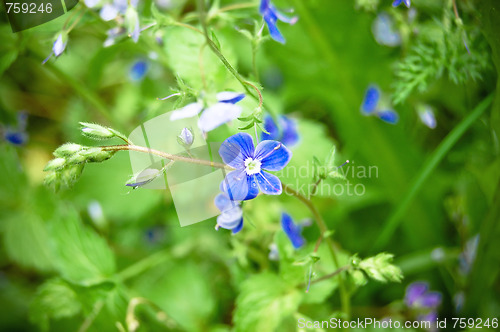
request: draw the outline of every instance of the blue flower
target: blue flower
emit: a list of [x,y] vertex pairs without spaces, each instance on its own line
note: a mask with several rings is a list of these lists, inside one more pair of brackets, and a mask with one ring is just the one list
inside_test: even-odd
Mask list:
[[375,115],[385,122],[392,124],[396,124],[399,120],[398,114],[394,111],[389,109],[383,110],[379,110],[380,91],[378,87],[374,85],[370,85],[367,90],[363,101],[361,107],[361,113],[364,115]]
[[230,137],[223,142],[219,150],[219,153],[225,163],[236,170],[230,172],[221,184],[221,189],[225,192],[234,200],[249,200],[255,198],[259,192],[259,188],[264,194],[275,195],[279,195],[283,192],[281,182],[278,177],[263,171],[278,171],[282,169],[287,165],[291,158],[292,154],[285,145],[277,141],[267,140],[260,142],[255,149],[253,139],[248,133],[239,133]]
[[236,119],[240,116],[242,110],[241,107],[235,104],[240,101],[245,97],[245,94],[233,92],[225,91],[217,94],[217,103],[205,109],[201,102],[191,103],[178,110],[174,110],[171,114],[170,120],[173,121],[198,115],[203,110],[204,110],[198,121],[198,126],[202,132],[208,132],[218,127],[223,124]]
[[397,7],[398,6],[402,3],[404,3],[408,9],[409,7],[410,9],[411,1],[412,0],[394,0],[392,4],[393,7]]
[[432,292],[428,291],[428,284],[424,282],[414,282],[407,287],[405,297],[405,302],[408,307],[419,308],[424,308],[433,309],[439,306],[441,302],[441,294],[438,292]]
[[129,76],[132,81],[138,81],[142,79],[145,75],[147,72],[148,68],[148,64],[146,61],[142,60],[137,60],[132,66],[129,73]]
[[2,130],[4,139],[11,144],[18,146],[22,146],[27,142],[29,137],[26,131],[27,121],[28,116],[26,112],[23,111],[18,113],[17,120],[17,127],[13,128],[9,126],[4,130]]
[[[113,2],[109,4],[105,4],[100,11],[100,17],[105,21],[109,21],[114,19],[120,14],[124,16],[126,12],[129,5],[129,0],[113,0]],[[130,5],[136,9],[139,0],[131,0]],[[91,3],[94,6],[98,3],[96,2],[88,0],[84,2],[89,6]]]
[[418,114],[421,121],[423,123],[428,127],[431,129],[433,129],[436,127],[437,123],[434,113],[431,107],[427,105],[425,105],[420,109],[418,110]]
[[401,44],[401,37],[398,31],[394,27],[394,23],[391,17],[386,13],[380,13],[376,18],[372,26],[372,32],[377,43],[381,44],[386,46],[393,47],[397,46]]
[[293,220],[289,214],[282,212],[281,225],[283,230],[288,237],[292,244],[295,249],[297,249],[301,247],[305,244],[305,240],[301,234],[302,230],[302,225],[293,223]]
[[55,55],[55,57],[59,57],[65,49],[67,44],[67,34],[65,33],[60,33],[57,38],[54,42],[53,44],[52,51],[48,57],[41,63],[44,64],[53,56],[51,55]]
[[294,145],[298,142],[299,138],[297,130],[297,126],[295,121],[285,116],[279,116],[278,121],[279,125],[276,124],[272,117],[268,115],[264,120],[264,128],[269,133],[262,132],[261,136],[261,140],[276,140],[282,142],[286,146],[290,147]]
[[217,222],[216,229],[223,228],[232,230],[233,235],[237,233],[242,229],[243,225],[243,219],[241,206],[239,201],[235,201],[230,199],[226,193],[222,193],[217,195],[214,202],[216,206],[222,213],[217,217]]
[[292,25],[296,23],[299,18],[295,16],[290,18],[278,10],[271,4],[270,0],[261,0],[259,11],[263,17],[268,27],[271,37],[276,41],[281,43],[285,43],[285,40],[283,36],[279,31],[277,27],[277,22],[278,20]]

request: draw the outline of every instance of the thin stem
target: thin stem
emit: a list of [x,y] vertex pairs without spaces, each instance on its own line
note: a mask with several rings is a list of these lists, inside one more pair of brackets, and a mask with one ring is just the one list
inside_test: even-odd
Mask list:
[[384,228],[374,245],[374,250],[378,250],[386,245],[401,222],[403,216],[413,199],[417,194],[425,182],[444,157],[467,130],[483,113],[490,105],[493,99],[493,93],[487,97],[464,119],[451,131],[439,145],[427,161],[420,170],[403,198],[390,217],[385,224]]
[[166,159],[184,162],[202,165],[224,169],[230,170],[234,170],[234,168],[224,164],[210,161],[192,158],[176,155],[171,154],[161,151],[140,146],[134,145],[116,145],[112,146],[103,146],[100,148],[104,151],[134,151],[152,154],[159,156]]
[[[206,15],[204,3],[204,0],[198,0],[199,19],[203,29],[203,34],[205,38],[207,43],[212,51],[221,61],[224,65],[236,79],[237,79],[247,92],[249,94],[259,102],[259,107],[262,107],[263,103],[263,98],[259,88],[258,88],[253,84],[243,79],[239,73],[233,67],[224,56],[209,36],[208,32],[208,28],[206,22]],[[251,87],[257,92],[257,96],[251,93],[247,86]]]
[[94,305],[92,312],[86,318],[83,323],[78,330],[78,332],[83,332],[87,331],[90,326],[91,326],[95,319],[102,309],[104,305],[104,300],[98,300]]
[[228,11],[242,9],[253,8],[257,6],[255,2],[250,2],[246,3],[242,3],[230,5],[221,8],[216,12],[219,13],[220,13]]
[[126,280],[136,276],[142,273],[152,267],[162,263],[167,260],[171,258],[170,254],[167,250],[163,250],[150,255],[126,268],[117,274],[117,278],[122,282]]
[[172,24],[177,26],[187,28],[196,32],[204,36],[204,33],[200,30],[195,27],[191,26],[191,25],[180,22],[173,22]]
[[[325,236],[328,231],[328,228],[324,220],[311,200],[306,197],[297,191],[290,187],[285,184],[282,184],[285,192],[290,194],[294,196],[307,206],[310,211],[313,215],[317,225],[320,230],[321,236],[327,242],[333,261],[337,268],[340,268],[340,266],[336,251],[335,245],[333,241],[330,236]],[[340,292],[341,301],[342,309],[347,316],[350,317],[350,298],[341,275],[340,274],[338,279]]]
[[[341,272],[346,271],[350,269],[350,266],[344,266],[340,268],[339,268],[335,271],[329,274],[323,276],[310,282],[311,285],[317,283],[331,278],[340,274]],[[301,288],[302,288],[306,286],[306,283],[303,283],[298,286]]]

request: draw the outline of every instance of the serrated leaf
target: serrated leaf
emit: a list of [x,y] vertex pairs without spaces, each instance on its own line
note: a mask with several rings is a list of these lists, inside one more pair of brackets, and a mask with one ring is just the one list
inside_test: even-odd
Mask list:
[[282,320],[294,314],[297,310],[302,297],[302,293],[296,289],[284,283],[280,277],[271,273],[262,273],[251,277],[241,284],[241,291],[236,302],[236,308],[234,317],[235,329],[238,332],[256,331],[263,332],[271,332],[276,330]]
[[113,275],[115,271],[115,261],[113,253],[106,243],[106,241],[89,228],[83,225],[74,211],[65,213],[64,217],[53,222],[50,234],[53,240],[54,263],[56,268],[61,274],[66,279],[77,284],[86,285],[92,285],[104,281]]

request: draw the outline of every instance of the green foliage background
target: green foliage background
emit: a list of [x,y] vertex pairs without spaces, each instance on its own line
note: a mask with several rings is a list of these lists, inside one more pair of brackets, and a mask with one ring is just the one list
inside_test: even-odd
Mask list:
[[[29,142],[23,148],[0,143],[0,229],[2,237],[0,256],[0,329],[7,331],[108,331],[131,330],[138,323],[137,331],[296,331],[298,319],[325,320],[341,314],[337,277],[316,283],[305,293],[309,265],[299,263],[313,251],[319,232],[315,225],[304,229],[307,246],[295,252],[279,227],[281,211],[287,211],[297,220],[313,217],[294,197],[260,197],[245,204],[245,230],[233,237],[226,231],[214,232],[215,218],[181,229],[169,192],[124,187],[131,174],[128,153],[120,153],[102,164],[89,164],[75,187],[55,193],[43,185],[43,169],[55,148],[68,141],[92,146],[96,143],[79,135],[78,121],[101,123],[127,133],[143,122],[190,102],[193,96],[165,101],[156,100],[182,88],[180,81],[194,91],[242,90],[241,86],[195,31],[171,23],[183,20],[199,28],[195,2],[176,0],[170,10],[158,10],[147,0],[139,3],[142,27],[155,20],[159,24],[142,32],[138,44],[126,37],[109,48],[101,47],[111,26],[81,3],[74,10],[85,13],[70,34],[67,48],[61,56],[41,65],[70,13],[39,27],[13,34],[3,16],[0,28],[0,108],[2,124],[14,124],[18,110],[29,112]],[[296,117],[301,138],[289,167],[307,166],[309,177],[282,176],[282,181],[295,187],[312,183],[313,157],[323,160],[336,145],[336,165],[349,158],[351,166],[377,166],[378,178],[345,177],[354,184],[361,183],[367,188],[364,196],[323,195],[313,198],[339,248],[341,265],[347,264],[351,255],[370,257],[382,252],[392,252],[405,277],[401,283],[381,283],[371,280],[362,288],[349,278],[348,287],[352,295],[352,317],[410,317],[402,302],[406,285],[418,280],[427,280],[431,288],[444,294],[439,317],[499,317],[500,156],[499,152],[500,110],[496,69],[500,65],[499,6],[496,1],[458,1],[463,25],[455,23],[450,1],[412,0],[418,14],[416,26],[405,26],[406,7],[390,8],[391,1],[362,1],[275,1],[276,5],[294,7],[300,21],[293,26],[278,24],[288,42],[284,46],[268,39],[258,49],[256,61],[267,112]],[[253,69],[251,42],[234,26],[254,32],[253,19],[260,20],[255,0],[252,7],[217,13],[210,2],[209,24],[226,59],[245,77],[258,82]],[[363,117],[359,110],[367,85],[375,82],[392,97],[401,122],[393,127],[373,117]],[[370,30],[376,14],[361,5],[374,3],[400,20],[403,43],[398,49],[377,45]],[[475,234],[480,238],[476,259],[468,274],[460,273],[460,254]],[[432,131],[419,122],[416,109],[422,102],[434,106],[438,127]],[[322,242],[314,268],[317,278],[337,269]],[[137,59],[145,59],[150,67],[143,81],[130,81],[130,68]],[[209,133],[208,141],[221,142],[245,123],[234,123]],[[242,103],[246,115],[252,114],[257,102],[248,96]],[[280,262],[268,260],[270,243],[278,245]],[[97,219],[90,216],[89,207],[97,201],[104,214]],[[470,56],[462,43],[463,30],[470,38]],[[456,308],[457,293],[466,297],[460,311]],[[220,8],[243,1],[220,1]],[[165,132],[165,139],[176,139],[176,134]],[[331,185],[344,180],[329,179]]]

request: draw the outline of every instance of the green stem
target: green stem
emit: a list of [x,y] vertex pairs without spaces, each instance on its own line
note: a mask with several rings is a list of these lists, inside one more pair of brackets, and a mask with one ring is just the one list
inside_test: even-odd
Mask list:
[[[294,196],[302,202],[310,211],[312,213],[317,225],[320,230],[321,238],[326,240],[333,260],[336,267],[339,269],[341,268],[336,252],[334,241],[332,240],[330,236],[327,236],[328,228],[324,220],[312,201],[297,191],[293,189],[285,184],[283,184],[284,192],[288,193]],[[343,312],[349,317],[350,315],[350,297],[345,286],[344,280],[339,272],[338,280],[340,292],[341,304]]]
[[171,258],[169,251],[163,250],[150,255],[126,268],[117,274],[118,281],[124,281],[140,274],[154,266],[158,265]]
[[175,155],[161,151],[145,147],[134,145],[115,145],[113,146],[103,146],[100,148],[104,151],[134,151],[146,153],[153,154],[166,159],[184,162],[202,165],[224,169],[231,170],[235,169],[224,164],[210,161]]
[[408,191],[385,224],[385,226],[374,246],[374,250],[378,250],[382,248],[386,245],[401,222],[403,216],[413,199],[417,194],[425,182],[444,157],[466,131],[481,115],[490,105],[493,99],[493,95],[489,95],[461,122],[451,131],[439,145],[428,160],[422,167],[412,183]]
[[[350,266],[348,265],[341,267],[334,271],[335,272],[330,273],[312,281],[311,281],[310,285],[317,283],[331,278],[340,274],[341,272],[346,271],[350,269]],[[300,284],[299,287],[302,288],[306,286],[308,284],[304,282],[305,283]]]

